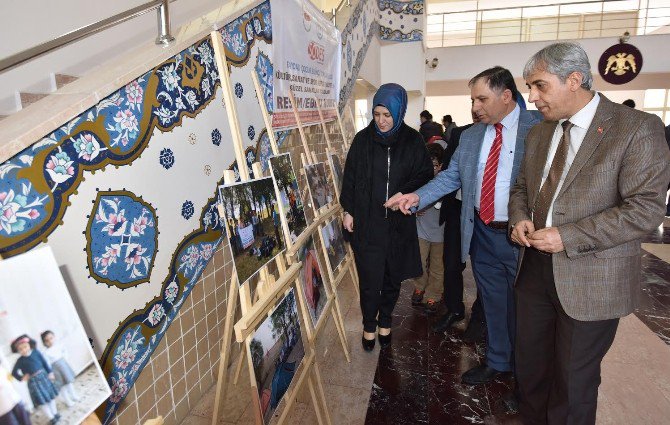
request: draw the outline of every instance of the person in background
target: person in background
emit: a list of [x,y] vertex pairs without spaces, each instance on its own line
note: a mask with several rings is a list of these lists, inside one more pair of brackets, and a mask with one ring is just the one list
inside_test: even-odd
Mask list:
[[[444,196],[441,201],[440,216],[440,225],[444,224],[443,253],[444,271],[443,290],[446,312],[432,327],[433,332],[439,333],[444,332],[456,323],[461,321],[465,316],[463,272],[466,266],[461,254],[461,235],[460,231],[462,202],[460,189]],[[485,342],[486,332],[486,322],[478,291],[476,299],[472,306],[470,319],[462,338],[466,343]],[[454,128],[451,134],[450,141],[442,159],[442,170],[446,170],[454,153],[459,145],[461,134],[466,130],[480,121],[478,115],[471,109],[473,123]]]
[[443,124],[444,128],[444,140],[448,143],[451,139],[453,130],[457,128],[456,124],[453,120],[451,115],[444,115],[442,119]]
[[41,410],[51,424],[57,423],[60,419],[60,414],[58,413],[55,399],[59,395],[52,381],[56,378],[55,377],[50,366],[42,355],[36,348],[36,342],[27,335],[24,334],[15,339],[11,345],[12,352],[20,354],[12,370],[12,376],[16,379],[27,383],[28,388],[33,405]]
[[[424,271],[422,276],[414,280],[415,289],[412,298],[412,306],[424,305],[426,314],[433,314],[437,311],[439,302],[442,298],[442,285],[444,273],[443,252],[443,239],[444,231],[443,226],[439,222],[441,203],[437,202],[417,212],[417,230],[422,264]],[[426,145],[433,165],[433,170],[435,175],[441,171],[442,166],[443,148],[434,143]]]
[[0,425],[31,425],[30,415],[24,406],[20,396],[14,387],[12,381],[12,376],[4,366],[0,363]]
[[633,109],[635,109],[636,105],[635,101],[631,99],[628,99],[624,101],[623,100],[622,104],[629,107]]
[[391,83],[382,85],[374,96],[372,110],[374,118],[368,126],[356,134],[349,150],[345,165],[340,203],[344,211],[343,226],[353,249],[360,283],[360,303],[363,319],[362,347],[368,352],[374,348],[376,330],[382,348],[391,344],[392,313],[398,299],[402,281],[422,274],[415,216],[406,216],[397,211],[386,208],[382,205],[394,194],[410,193],[429,181],[433,176],[433,167],[421,135],[403,122],[407,105],[407,94],[404,88],[398,84]]
[[409,214],[417,208],[421,209],[447,194],[461,188],[463,201],[461,216],[461,250],[463,263],[471,255],[474,276],[486,319],[487,339],[486,361],[462,374],[462,384],[479,385],[489,383],[501,374],[513,370],[514,323],[515,315],[513,289],[517,266],[518,249],[509,239],[507,206],[510,186],[515,180],[523,157],[526,135],[532,126],[540,121],[539,113],[520,109],[516,101],[518,94],[513,76],[508,69],[497,66],[481,72],[470,80],[472,107],[481,121],[462,133],[459,147],[454,154],[447,170],[441,172],[430,182],[413,193],[395,196],[385,204],[389,207],[398,206],[403,213]]
[[52,369],[56,379],[56,383],[59,393],[68,407],[74,406],[80,399],[74,387],[75,376],[74,372],[66,359],[67,354],[64,346],[56,342],[55,334],[51,331],[47,330],[40,335],[43,343],[46,348],[43,353],[45,358],[49,363]]
[[429,111],[425,110],[420,113],[420,120],[421,122],[419,132],[423,138],[425,143],[429,143],[430,140],[435,137],[439,137],[441,139],[443,136],[443,130],[442,126],[438,123],[434,122],[432,114]]
[[509,230],[513,241],[521,247],[519,269],[514,289],[518,314],[515,354],[516,378],[521,418],[526,423],[591,425],[596,423],[598,388],[601,381],[601,361],[613,343],[620,318],[633,312],[640,293],[641,240],[661,223],[665,204],[664,190],[670,180],[670,153],[664,143],[663,125],[659,117],[614,103],[592,89],[593,79],[587,54],[578,43],[553,43],[534,54],[524,67],[523,75],[530,90],[529,101],[535,104],[545,119],[528,133],[525,153],[516,182],[510,191],[509,210]]

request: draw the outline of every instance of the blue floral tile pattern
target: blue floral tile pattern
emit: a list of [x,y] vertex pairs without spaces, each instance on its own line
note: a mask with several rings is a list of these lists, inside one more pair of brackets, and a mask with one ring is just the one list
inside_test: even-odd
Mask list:
[[152,206],[131,192],[121,190],[119,191],[102,191],[98,192],[85,232],[87,243],[86,248],[89,272],[96,281],[121,288],[136,286],[149,280],[157,250],[157,216]]
[[[46,239],[61,222],[69,203],[69,198],[74,194],[87,173],[102,169],[109,165],[122,166],[130,164],[141,155],[148,144],[154,129],[164,132],[170,131],[186,117],[195,117],[213,98],[216,87],[220,84],[209,38],[205,38],[116,91],[83,113],[4,163],[0,165],[0,255],[8,257],[27,251]],[[162,150],[158,160],[164,168],[168,169],[174,165],[174,154],[168,150]]]
[[268,43],[272,43],[272,29],[270,9],[270,1],[267,0],[237,18],[223,27],[220,31],[222,35],[223,42],[226,48],[226,56],[227,62],[237,67],[241,67],[245,65],[251,56],[251,48],[254,44],[256,39],[264,40]]
[[269,113],[273,113],[273,90],[272,92],[273,84],[273,65],[269,58],[263,52],[259,52],[255,68],[255,71],[263,91],[264,100]]
[[248,137],[250,140],[254,140],[256,133],[255,128],[251,124],[248,128],[247,133]]
[[221,146],[220,145],[222,138],[220,131],[218,129],[214,129],[211,134],[212,143],[217,146]]
[[174,154],[172,150],[168,148],[163,148],[160,153],[159,157],[159,161],[162,166],[166,169],[170,169],[174,164],[175,158],[174,159]]
[[244,91],[243,87],[241,83],[237,82],[234,87],[235,95],[239,98],[241,99],[243,97]]
[[192,202],[187,200],[182,205],[181,214],[183,218],[187,220],[191,218],[193,216],[194,212],[194,206]]

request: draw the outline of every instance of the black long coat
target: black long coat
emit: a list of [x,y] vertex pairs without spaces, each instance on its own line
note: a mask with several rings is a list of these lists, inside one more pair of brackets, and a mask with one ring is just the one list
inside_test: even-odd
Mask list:
[[[390,278],[395,282],[422,275],[422,271],[416,226],[416,219],[414,215],[406,216],[398,211],[388,211],[389,235],[383,235],[370,224],[371,218],[373,191],[372,182],[387,181],[387,175],[372,177],[373,163],[380,161],[379,155],[384,155],[383,161],[387,160],[385,148],[379,150],[379,136],[375,136],[374,121],[369,126],[357,133],[348,153],[345,165],[340,202],[344,210],[354,217],[354,232],[347,235],[357,257],[357,262],[365,263],[366,246],[377,238],[390,238],[389,248]],[[398,192],[405,194],[413,192],[429,181],[433,176],[433,167],[422,137],[417,131],[403,123],[393,141],[388,144],[390,148],[390,165],[388,183],[388,197]],[[384,264],[373,265],[383,269]]]

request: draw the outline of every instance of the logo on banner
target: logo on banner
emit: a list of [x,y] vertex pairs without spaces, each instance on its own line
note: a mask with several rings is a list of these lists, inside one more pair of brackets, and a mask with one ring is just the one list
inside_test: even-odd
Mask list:
[[639,50],[635,46],[625,43],[622,43],[609,47],[601,56],[599,62],[598,69],[600,74],[606,82],[613,84],[625,84],[636,78],[642,67],[642,56]]
[[303,9],[303,25],[306,31],[309,32],[311,31],[312,18],[310,14]]
[[325,54],[325,48],[313,41],[308,44],[307,51],[309,56],[311,60],[318,62],[320,64],[324,64]]

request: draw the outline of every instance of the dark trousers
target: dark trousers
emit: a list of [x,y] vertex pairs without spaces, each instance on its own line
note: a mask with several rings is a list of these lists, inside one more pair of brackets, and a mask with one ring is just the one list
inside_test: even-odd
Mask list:
[[24,407],[22,402],[20,402],[15,405],[13,409],[8,412],[4,415],[0,416],[0,425],[30,425],[31,423],[29,414]]
[[[444,217],[444,249],[443,253],[444,269],[444,277],[443,286],[444,301],[448,312],[456,314],[464,314],[465,308],[463,301],[464,293],[463,271],[467,265],[462,260],[460,225],[461,210],[462,202],[454,198],[445,198],[442,205],[441,217]],[[471,320],[475,320],[481,322],[485,322],[484,316],[478,292],[477,297],[472,306],[472,311]]]
[[392,313],[399,297],[401,285],[400,281],[395,282],[390,279],[387,246],[368,245],[363,253],[355,252],[356,265],[359,277],[360,291],[360,304],[365,332],[375,332],[377,327],[390,328],[392,323]]
[[488,366],[499,371],[511,371],[513,367],[513,352],[515,332],[515,314],[513,289],[517,266],[518,250],[512,243],[507,234],[507,230],[491,228],[483,223],[476,213],[470,252],[474,276],[486,319],[487,329],[487,341],[486,362]]
[[518,319],[515,351],[516,365],[516,378],[520,412],[526,425],[543,424],[595,424],[601,361],[614,340],[619,319],[596,321],[579,321],[568,316],[563,309],[557,294],[552,270],[552,257],[533,249],[526,248],[515,290]]

